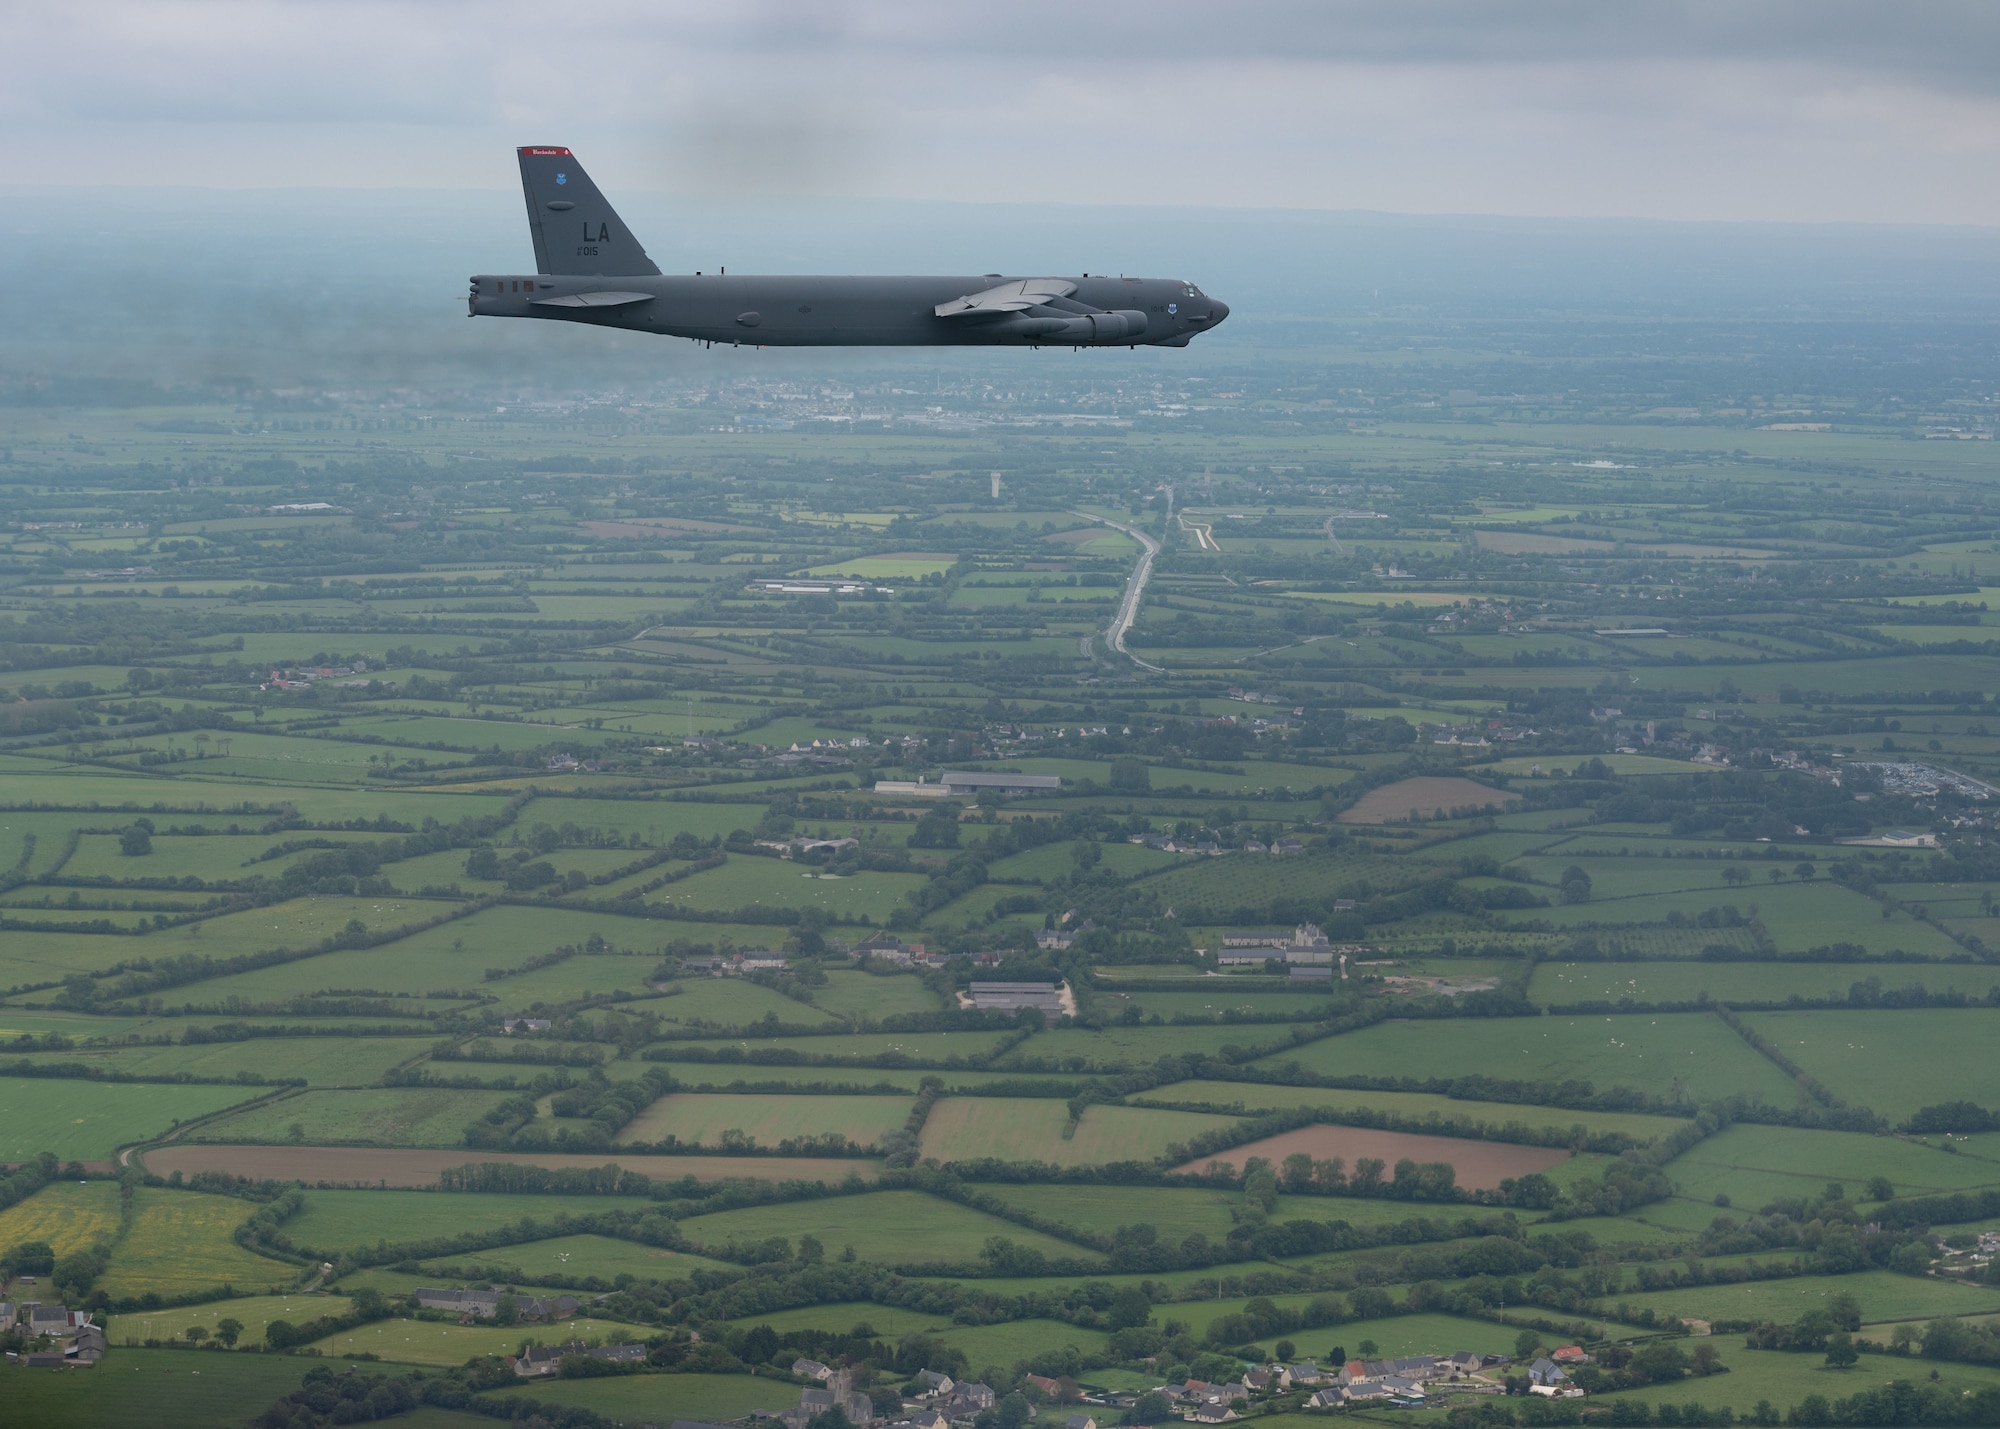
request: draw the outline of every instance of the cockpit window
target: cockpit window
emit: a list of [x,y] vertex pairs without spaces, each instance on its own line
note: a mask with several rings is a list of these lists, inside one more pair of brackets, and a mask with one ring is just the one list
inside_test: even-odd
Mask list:
[[1184,287],[1183,292],[1184,296],[1192,298],[1203,296],[1200,291],[1196,286],[1189,284]]

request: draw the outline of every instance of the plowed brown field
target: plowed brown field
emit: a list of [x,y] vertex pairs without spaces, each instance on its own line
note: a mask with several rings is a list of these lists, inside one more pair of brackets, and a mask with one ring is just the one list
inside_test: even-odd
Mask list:
[[1545,1170],[1567,1159],[1567,1151],[1507,1143],[1332,1125],[1314,1125],[1243,1145],[1175,1168],[1182,1172],[1199,1172],[1214,1161],[1240,1168],[1248,1157],[1265,1157],[1275,1164],[1300,1151],[1317,1159],[1344,1158],[1350,1173],[1359,1158],[1379,1158],[1388,1164],[1385,1178],[1392,1176],[1395,1162],[1407,1157],[1420,1163],[1447,1162],[1455,1167],[1457,1185],[1470,1189],[1494,1189],[1503,1179]]
[[1504,807],[1520,797],[1468,779],[1453,777],[1418,777],[1399,781],[1368,792],[1352,807],[1337,816],[1338,823],[1380,823],[1466,808]]

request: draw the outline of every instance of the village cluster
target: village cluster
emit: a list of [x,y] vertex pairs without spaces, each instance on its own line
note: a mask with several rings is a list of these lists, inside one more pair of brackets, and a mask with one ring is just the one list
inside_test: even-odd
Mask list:
[[[1102,1429],[1147,1399],[1165,1403],[1171,1416],[1194,1424],[1219,1424],[1240,1420],[1255,1404],[1300,1391],[1311,1390],[1302,1407],[1319,1411],[1359,1406],[1421,1409],[1440,1392],[1503,1393],[1510,1357],[1460,1351],[1448,1356],[1423,1355],[1374,1360],[1352,1359],[1325,1369],[1311,1360],[1248,1366],[1239,1380],[1218,1383],[1192,1379],[1139,1393],[1089,1394],[1070,1381],[1034,1374],[1025,1376],[1032,1419],[1061,1419],[1061,1429]],[[995,1390],[983,1382],[956,1380],[942,1372],[924,1370],[904,1390],[899,1414],[883,1414],[877,1397],[856,1387],[849,1372],[802,1357],[791,1366],[794,1375],[815,1382],[801,1390],[800,1404],[771,1416],[787,1429],[803,1429],[814,1417],[836,1408],[854,1425],[880,1429],[948,1429],[969,1424],[996,1404]],[[1524,1373],[1527,1393],[1552,1399],[1582,1396],[1565,1370],[1589,1361],[1583,1348],[1571,1345],[1533,1359]],[[679,1429],[707,1429],[683,1420]]]

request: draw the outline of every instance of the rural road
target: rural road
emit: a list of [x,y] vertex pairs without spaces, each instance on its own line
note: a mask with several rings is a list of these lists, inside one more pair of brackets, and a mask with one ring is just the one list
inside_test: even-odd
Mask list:
[[[1141,659],[1126,649],[1125,636],[1135,621],[1154,562],[1161,549],[1160,542],[1135,527],[1087,512],[1073,511],[1077,516],[1109,526],[1129,536],[1141,544],[1143,552],[1128,581],[1126,591],[1117,613],[1106,632],[1106,645],[1145,670],[1161,674],[1168,673],[1164,668]],[[1173,495],[1169,488],[1169,503]]]

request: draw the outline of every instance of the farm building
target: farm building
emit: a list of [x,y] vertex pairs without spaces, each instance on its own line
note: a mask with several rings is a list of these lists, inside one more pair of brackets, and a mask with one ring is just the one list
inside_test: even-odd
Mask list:
[[1017,794],[1055,791],[1061,787],[1061,779],[1055,776],[969,771],[941,771],[937,780],[950,795],[975,795],[986,790]]
[[973,981],[970,985],[969,993],[973,1006],[980,1010],[1010,1011],[1025,1008],[1035,1008],[1051,1018],[1066,1016],[1066,1010],[1057,986],[1051,983]]

